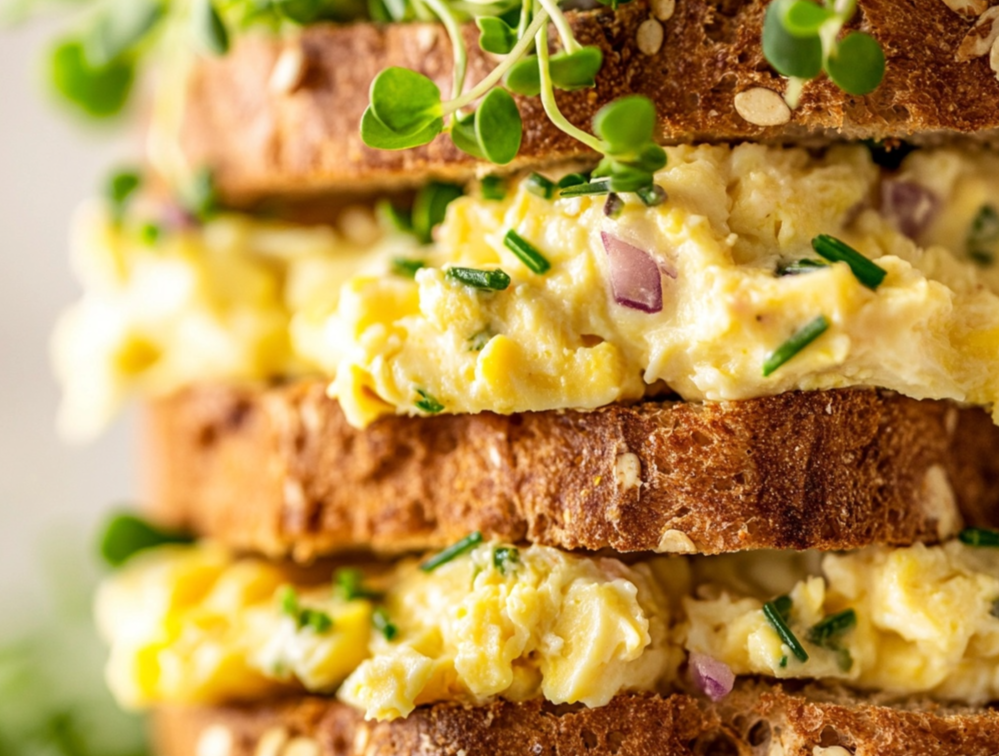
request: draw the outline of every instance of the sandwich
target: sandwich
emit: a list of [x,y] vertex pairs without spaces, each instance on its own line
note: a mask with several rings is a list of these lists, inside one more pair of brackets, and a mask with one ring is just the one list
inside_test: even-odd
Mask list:
[[351,756],[363,754],[781,754],[997,754],[999,743],[999,439],[999,155],[999,9],[984,1],[655,0],[564,8],[553,2],[190,2],[96,17],[81,41],[66,40],[95,78],[144,66],[147,50],[158,50],[146,170],[115,175],[105,198],[80,209],[72,250],[85,292],[56,328],[55,364],[66,391],[60,422],[69,436],[93,436],[131,395],[144,403],[145,516],[116,516],[102,542],[114,570],[97,595],[97,621],[111,648],[106,679],[122,706],[153,712],[154,749],[164,756]]

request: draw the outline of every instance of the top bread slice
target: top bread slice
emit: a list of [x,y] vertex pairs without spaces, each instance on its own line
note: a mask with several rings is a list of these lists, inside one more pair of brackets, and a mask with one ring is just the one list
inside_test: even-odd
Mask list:
[[[557,95],[560,107],[569,120],[587,130],[598,108],[621,95],[642,94],[654,100],[660,119],[660,140],[664,143],[725,140],[812,141],[829,138],[934,141],[960,134],[991,141],[999,127],[999,82],[989,62],[990,15],[976,19],[956,12],[943,0],[859,0],[859,25],[878,39],[887,55],[887,71],[881,87],[866,98],[847,95],[824,78],[808,84],[799,107],[792,113],[777,95],[787,84],[764,60],[759,42],[766,0],[686,0],[647,2],[636,0],[613,11],[607,9],[568,14],[579,42],[600,46],[605,60],[595,88]],[[431,77],[449,98],[452,50],[442,27],[423,23],[379,25],[363,23],[348,26],[316,25],[286,40],[254,36],[244,37],[227,57],[198,60],[189,78],[179,136],[182,152],[193,167],[209,166],[225,199],[237,202],[267,195],[376,191],[418,184],[433,178],[462,181],[497,167],[475,162],[442,136],[426,147],[398,152],[371,150],[361,142],[358,127],[373,76],[388,66],[410,67]],[[517,98],[526,128],[519,158],[503,171],[588,156],[582,145],[554,127],[542,111],[538,98]],[[480,80],[497,61],[479,49],[474,24],[463,29],[470,54],[470,84]],[[641,25],[652,37],[638,42]],[[661,44],[655,44],[659,28],[664,31]]]
[[647,402],[588,411],[553,411],[504,416],[489,414],[383,418],[362,431],[348,425],[336,402],[326,397],[324,381],[314,380],[267,388],[218,385],[192,388],[150,404],[146,426],[149,507],[155,519],[246,550],[306,560],[329,553],[366,549],[387,553],[440,548],[480,529],[486,537],[572,549],[709,554],[751,549],[850,549],[878,543],[904,545],[953,535],[963,522],[983,526],[999,524],[999,430],[984,411],[867,389],[799,392],[729,403]]

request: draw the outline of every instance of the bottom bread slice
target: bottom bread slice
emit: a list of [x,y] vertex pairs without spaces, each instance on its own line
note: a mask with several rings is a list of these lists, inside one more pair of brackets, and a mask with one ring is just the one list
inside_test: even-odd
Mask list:
[[887,704],[841,690],[809,686],[796,690],[755,680],[746,680],[717,705],[688,695],[620,695],[601,708],[498,701],[479,706],[444,704],[420,707],[408,717],[390,722],[367,722],[358,711],[328,698],[296,697],[263,703],[220,707],[160,709],[153,720],[156,751],[160,756],[428,756],[612,756],[958,756],[993,756],[999,752],[999,711],[948,706],[922,701]]

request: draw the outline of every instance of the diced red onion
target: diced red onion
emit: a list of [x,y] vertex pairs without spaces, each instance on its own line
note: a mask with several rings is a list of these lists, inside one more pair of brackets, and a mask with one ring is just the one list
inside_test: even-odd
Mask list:
[[934,219],[939,211],[941,202],[939,197],[931,190],[915,182],[900,180],[885,180],[881,187],[881,203],[883,215],[895,224],[902,233],[912,239],[918,238]]
[[729,694],[734,686],[735,676],[730,667],[726,664],[707,655],[691,651],[688,662],[691,677],[696,687],[713,701],[719,701]]
[[663,305],[662,282],[659,267],[651,254],[602,231],[601,239],[609,260],[610,280],[614,301],[623,306],[649,313],[661,312]]

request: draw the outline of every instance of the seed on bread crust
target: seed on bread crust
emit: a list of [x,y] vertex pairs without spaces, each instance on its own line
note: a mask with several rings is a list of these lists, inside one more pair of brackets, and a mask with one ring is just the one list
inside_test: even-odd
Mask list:
[[779,93],[773,90],[762,87],[755,87],[735,94],[734,103],[735,109],[741,117],[750,123],[760,126],[776,126],[788,123],[792,117],[790,108]]
[[664,37],[664,31],[662,25],[654,18],[648,18],[639,25],[636,34],[636,42],[639,49],[643,54],[651,56],[659,52],[662,46]]
[[301,84],[305,75],[307,64],[305,54],[301,46],[297,44],[292,44],[283,50],[274,64],[269,82],[269,89],[273,94],[286,95],[293,93]]
[[999,35],[999,5],[991,8],[982,14],[960,44],[954,58],[959,62],[965,62],[985,55],[989,52]]
[[971,18],[976,17],[983,13],[988,7],[988,0],[943,0],[947,7],[959,14]]
[[676,7],[676,0],[651,0],[651,9],[653,14],[659,21],[664,22],[669,20],[674,15]]

